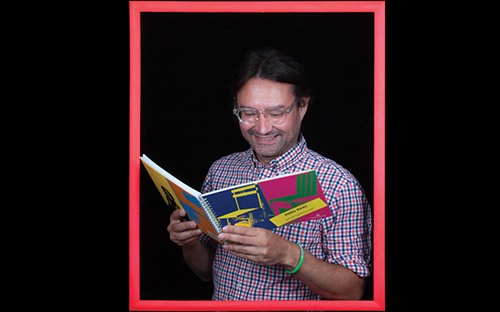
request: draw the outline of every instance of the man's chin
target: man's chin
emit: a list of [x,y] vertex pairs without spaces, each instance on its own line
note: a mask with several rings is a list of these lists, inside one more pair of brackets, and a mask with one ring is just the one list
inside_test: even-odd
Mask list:
[[252,145],[253,149],[258,158],[269,159],[273,159],[279,156],[280,156],[280,154],[276,148],[275,146],[268,146],[256,145]]

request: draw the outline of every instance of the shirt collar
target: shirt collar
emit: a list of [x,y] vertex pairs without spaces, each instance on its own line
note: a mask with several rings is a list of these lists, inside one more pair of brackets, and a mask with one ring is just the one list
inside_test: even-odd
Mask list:
[[[274,159],[269,163],[268,167],[277,169],[282,174],[291,172],[294,170],[289,170],[294,168],[302,157],[304,153],[307,148],[307,145],[304,137],[301,132],[299,142],[293,147],[282,155]],[[248,151],[249,160],[254,164],[254,168],[264,168],[264,166],[257,158],[253,152],[252,147]]]

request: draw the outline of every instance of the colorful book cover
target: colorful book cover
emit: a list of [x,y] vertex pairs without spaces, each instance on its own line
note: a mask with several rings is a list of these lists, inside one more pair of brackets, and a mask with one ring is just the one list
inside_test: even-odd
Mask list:
[[217,234],[221,233],[224,226],[229,225],[266,228],[270,229],[293,223],[308,221],[331,216],[331,212],[314,170],[293,173],[231,187],[204,194],[193,189],[177,179],[143,155],[141,160],[168,206],[185,210],[190,220],[195,221],[203,232],[218,241]]
[[150,160],[144,154],[141,160],[146,169],[167,205],[176,209],[184,209],[189,219],[197,223],[198,227],[206,234],[218,241],[221,242],[217,237],[219,232],[217,231],[206,216],[199,199],[201,193],[189,187],[174,177]]
[[327,204],[315,171],[306,171],[272,178],[201,195],[211,206],[214,211],[221,226],[232,225],[255,227],[270,229],[292,223],[312,220],[333,215]]

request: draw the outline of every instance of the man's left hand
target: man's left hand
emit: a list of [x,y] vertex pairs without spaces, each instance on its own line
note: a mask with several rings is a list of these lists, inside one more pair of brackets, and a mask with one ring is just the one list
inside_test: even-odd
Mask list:
[[224,226],[223,233],[219,235],[219,239],[231,242],[232,243],[224,245],[224,249],[232,251],[234,255],[240,258],[258,263],[258,264],[270,266],[279,264],[279,265],[293,269],[298,263],[300,255],[300,248],[295,244],[286,240],[266,229],[253,227],[233,226]]

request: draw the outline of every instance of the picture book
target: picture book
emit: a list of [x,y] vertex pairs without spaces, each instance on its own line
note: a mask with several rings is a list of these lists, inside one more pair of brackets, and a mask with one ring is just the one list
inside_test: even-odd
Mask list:
[[140,159],[163,198],[168,206],[185,210],[190,220],[196,222],[202,231],[220,243],[226,243],[219,240],[217,236],[221,233],[224,226],[229,225],[266,228],[270,229],[298,222],[302,222],[327,217],[332,215],[314,170],[297,172],[234,186],[203,194],[185,184],[159,166],[143,154]]

